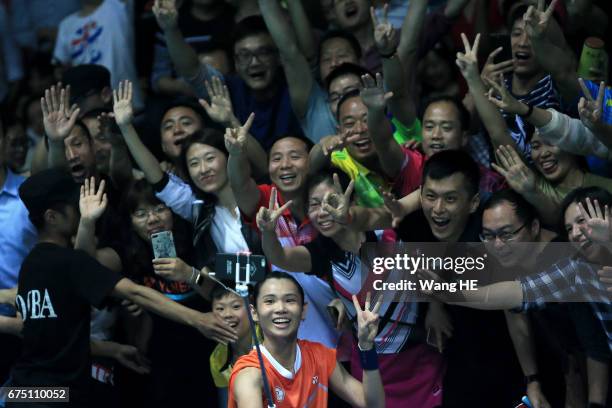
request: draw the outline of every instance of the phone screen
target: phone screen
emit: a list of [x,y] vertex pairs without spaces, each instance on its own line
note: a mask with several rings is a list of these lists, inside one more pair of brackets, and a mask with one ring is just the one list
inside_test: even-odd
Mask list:
[[498,63],[506,61],[513,59],[512,54],[511,43],[509,34],[490,34],[491,46],[491,52],[499,47],[503,48],[501,52],[496,56],[494,62]]
[[151,235],[151,241],[153,249],[154,257],[155,259],[164,258],[176,258],[176,251],[171,231],[160,231],[162,232],[155,233]]

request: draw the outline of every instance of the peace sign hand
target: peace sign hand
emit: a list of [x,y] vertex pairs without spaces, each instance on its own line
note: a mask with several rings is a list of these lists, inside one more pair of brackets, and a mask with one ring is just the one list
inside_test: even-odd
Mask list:
[[579,77],[579,84],[585,97],[581,97],[578,106],[580,118],[584,125],[594,132],[600,131],[602,127],[605,126],[602,122],[603,110],[603,102],[605,94],[605,82],[600,82],[599,91],[598,89],[597,99],[593,99],[590,91],[586,86],[583,79]]
[[578,205],[579,209],[586,222],[584,226],[584,224],[579,227],[582,233],[592,242],[608,242],[611,240],[612,224],[612,219],[608,205],[605,205],[603,210],[596,199],[592,201],[590,198],[586,198],[587,209],[585,209],[583,204],[579,201]]
[[378,299],[371,311],[370,309],[371,293],[367,292],[363,311],[355,294],[352,298],[356,313],[357,321],[357,329],[358,345],[360,349],[365,351],[372,349],[378,331],[379,317],[378,312],[381,308],[383,295],[379,295]]
[[342,188],[339,181],[338,175],[335,172],[333,176],[334,187],[336,192],[329,192],[324,195],[321,206],[322,209],[331,215],[335,222],[341,225],[347,225],[349,222],[349,214],[351,197],[354,187],[354,182],[352,179],[343,195],[337,192],[342,192]]
[[278,219],[283,212],[291,206],[293,200],[290,200],[281,207],[275,209],[277,200],[277,191],[275,187],[273,187],[271,193],[268,208],[262,206],[259,210],[256,217],[256,222],[258,227],[260,231],[265,232],[274,232],[276,225]]
[[388,4],[385,4],[383,8],[383,17],[382,21],[379,21],[376,15],[374,7],[369,8],[374,29],[374,33],[375,45],[380,55],[389,56],[395,53],[399,43],[399,35],[397,31],[388,20]]
[[343,149],[348,143],[348,139],[351,134],[351,130],[345,129],[341,135],[333,135],[323,138],[319,143],[321,147],[322,151],[325,156],[331,155],[334,151],[338,151]]
[[524,114],[530,109],[526,105],[516,99],[508,90],[505,86],[503,80],[503,75],[499,74],[497,81],[487,78],[486,81],[490,87],[488,94],[487,94],[489,101],[500,109],[512,114]]
[[552,15],[557,4],[558,0],[553,0],[547,9],[545,9],[545,0],[538,0],[537,9],[530,5],[523,18],[525,23],[525,29],[529,37],[541,37],[548,27]]
[[248,118],[244,125],[238,128],[227,128],[225,134],[225,145],[230,155],[238,156],[244,153],[246,149],[247,141],[247,137],[254,120],[256,114],[251,113]]
[[476,35],[473,46],[471,46],[465,34],[463,32],[461,36],[464,46],[464,53],[458,52],[456,63],[465,79],[469,83],[479,79],[478,60],[477,56],[480,39],[480,34]]
[[536,190],[536,177],[532,170],[527,167],[523,162],[516,151],[511,146],[500,146],[496,152],[497,157],[500,164],[491,163],[492,168],[504,177],[512,189],[522,195],[532,193]]

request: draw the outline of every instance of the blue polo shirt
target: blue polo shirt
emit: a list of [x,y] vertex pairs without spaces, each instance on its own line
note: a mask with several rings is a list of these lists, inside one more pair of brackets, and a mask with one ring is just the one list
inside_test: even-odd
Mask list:
[[[28,211],[20,199],[18,189],[25,178],[17,175],[7,169],[6,179],[0,191],[0,289],[5,289],[15,287],[18,281],[18,277],[22,262],[25,257],[30,251],[36,242],[37,236],[36,230],[28,218]],[[15,316],[14,310],[8,305],[0,305],[0,315]]]

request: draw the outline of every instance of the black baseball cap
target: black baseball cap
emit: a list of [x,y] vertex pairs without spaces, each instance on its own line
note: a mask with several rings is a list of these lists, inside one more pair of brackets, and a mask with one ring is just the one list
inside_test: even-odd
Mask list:
[[78,206],[80,195],[80,185],[74,182],[70,174],[64,170],[56,169],[47,169],[31,176],[24,181],[19,188],[19,196],[31,215],[38,215],[43,213],[54,205],[62,203]]
[[75,103],[80,99],[100,91],[106,87],[111,88],[111,78],[109,70],[103,66],[92,64],[85,64],[72,67],[66,70],[62,77],[62,82],[64,86],[70,85],[71,93],[70,104]]

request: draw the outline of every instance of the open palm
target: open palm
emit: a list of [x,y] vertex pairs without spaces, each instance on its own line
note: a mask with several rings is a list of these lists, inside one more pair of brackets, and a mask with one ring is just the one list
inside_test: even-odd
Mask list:
[[611,221],[610,210],[607,205],[605,205],[603,211],[597,200],[591,201],[591,199],[587,197],[586,202],[587,206],[586,210],[582,203],[578,203],[580,211],[585,220],[585,225],[581,226],[580,228],[583,234],[590,240],[594,242],[609,242],[611,235]]
[[133,118],[132,95],[133,95],[132,84],[129,80],[121,81],[117,90],[113,90],[113,111],[115,116],[115,120],[118,126],[123,126],[131,124]]
[[46,90],[43,98],[41,98],[41,107],[43,115],[43,122],[45,133],[51,141],[63,141],[70,133],[75,124],[77,118],[80,111],[75,104],[69,109],[70,88],[65,89],[59,84]]
[[210,118],[217,123],[229,126],[238,120],[235,117],[229,91],[226,85],[224,85],[219,77],[215,76],[211,79],[211,83],[205,81],[205,86],[210,99],[210,103],[203,99],[198,100]]
[[79,206],[82,220],[95,221],[105,212],[107,204],[107,197],[104,193],[105,183],[104,179],[101,181],[97,191],[95,187],[95,178],[93,177],[90,179],[85,179],[84,183],[81,187]]

